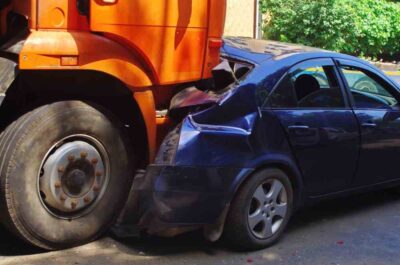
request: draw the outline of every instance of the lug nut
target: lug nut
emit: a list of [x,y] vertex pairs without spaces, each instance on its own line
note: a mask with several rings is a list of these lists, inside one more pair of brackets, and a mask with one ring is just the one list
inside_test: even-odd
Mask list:
[[91,160],[92,164],[97,164],[98,163],[98,159],[96,158],[94,158]]
[[85,203],[89,203],[90,201],[90,197],[86,196],[84,199],[84,201]]
[[77,207],[77,203],[74,199],[71,203],[71,208],[74,209]]
[[59,174],[60,173],[63,173],[65,170],[66,169],[62,166],[61,165],[58,169]]
[[102,176],[102,172],[101,171],[97,171],[96,174],[97,177],[101,177]]
[[67,199],[65,195],[63,193],[60,197],[61,202],[62,201],[65,201]]
[[73,162],[75,160],[75,156],[73,155],[69,155],[68,158],[69,162]]
[[88,153],[86,152],[81,152],[80,154],[81,158],[85,159],[87,157]]
[[93,191],[97,192],[100,191],[100,187],[97,185],[96,184],[93,188]]
[[56,189],[60,189],[61,187],[61,182],[60,181],[56,181],[54,185],[54,186]]

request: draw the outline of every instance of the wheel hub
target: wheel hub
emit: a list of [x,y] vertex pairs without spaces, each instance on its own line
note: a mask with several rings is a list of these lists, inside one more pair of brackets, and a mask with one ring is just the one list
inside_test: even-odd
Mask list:
[[62,215],[67,214],[74,214],[88,208],[95,202],[99,200],[108,182],[108,175],[103,157],[94,146],[85,141],[77,140],[56,145],[51,151],[44,162],[39,180],[39,189],[42,200],[49,210]]
[[84,170],[78,169],[73,169],[72,171],[65,175],[61,177],[62,186],[65,193],[66,193],[72,197],[79,197],[88,192],[93,184],[94,179],[94,175],[88,174],[83,171]]
[[278,179],[272,179],[260,185],[255,191],[249,208],[248,223],[250,229],[254,236],[261,239],[265,239],[271,237],[279,230],[287,213],[287,193],[283,184]]

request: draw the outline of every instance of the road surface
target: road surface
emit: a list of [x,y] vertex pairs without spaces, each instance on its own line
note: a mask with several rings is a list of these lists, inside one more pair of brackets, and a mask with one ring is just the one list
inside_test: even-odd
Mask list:
[[268,249],[255,252],[239,252],[229,249],[226,243],[220,242],[214,244],[203,241],[200,233],[193,233],[171,239],[152,238],[120,240],[107,236],[93,243],[77,248],[54,252],[44,252],[28,246],[15,239],[5,231],[1,230],[0,251],[0,265],[34,264],[57,265],[65,264],[78,265],[94,264],[99,265],[112,265],[116,264],[129,265],[139,264],[144,265],[209,265],[264,264],[290,265],[295,264],[314,265],[381,265],[400,264],[400,195],[390,191],[383,191],[354,196],[325,202],[299,211],[294,217],[281,241]]

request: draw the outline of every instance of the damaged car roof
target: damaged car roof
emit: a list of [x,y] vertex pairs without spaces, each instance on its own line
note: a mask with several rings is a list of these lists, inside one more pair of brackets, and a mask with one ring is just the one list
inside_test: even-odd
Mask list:
[[222,49],[222,53],[230,57],[235,58],[256,64],[260,64],[267,60],[285,55],[300,53],[311,52],[324,52],[328,53],[330,52],[325,50],[299,45],[280,42],[268,40],[258,40],[249,38],[241,37],[228,37],[224,39],[224,45]]

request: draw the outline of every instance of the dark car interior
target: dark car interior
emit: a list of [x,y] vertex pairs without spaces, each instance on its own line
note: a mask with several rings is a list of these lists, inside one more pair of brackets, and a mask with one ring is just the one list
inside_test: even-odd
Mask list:
[[295,84],[295,89],[297,96],[298,101],[300,101],[313,93],[320,91],[321,87],[317,79],[311,75],[309,74],[302,74],[296,79]]
[[339,86],[336,80],[333,69],[332,67],[324,67],[320,70],[324,72],[313,73],[302,69],[300,73],[294,75],[292,79],[295,79],[293,83],[295,92],[297,99],[297,103],[298,107],[305,107],[305,108],[322,106],[335,107],[342,107],[344,104]]
[[223,59],[221,63],[212,70],[213,78],[214,85],[211,90],[216,92],[223,93],[230,89],[231,85],[235,84],[241,80],[246,77],[247,74],[251,71],[253,67],[251,65],[240,62],[224,59]]
[[351,92],[355,102],[357,102],[357,107],[362,108],[385,108],[390,109],[393,103],[388,99],[384,97],[380,96],[380,97],[371,93],[359,91],[352,88]]
[[398,104],[398,102],[391,92],[392,88],[388,87],[388,85],[384,83],[379,82],[381,79],[366,72],[354,68],[348,67],[342,67],[342,71],[347,80],[350,89],[355,103],[358,108],[385,108],[390,109],[396,107]]
[[[337,107],[343,106],[343,103],[339,94],[340,90],[338,85],[334,78],[332,78],[329,67],[324,67],[324,69],[326,76],[322,74],[306,73],[302,73],[295,78],[294,83],[294,88],[297,99],[297,103],[298,107],[316,107],[320,106]],[[390,109],[398,105],[398,101],[384,88],[372,78],[365,74],[360,72],[352,74],[353,76],[354,82],[349,84],[353,98],[358,108],[385,108]],[[343,71],[350,71],[348,68]]]

